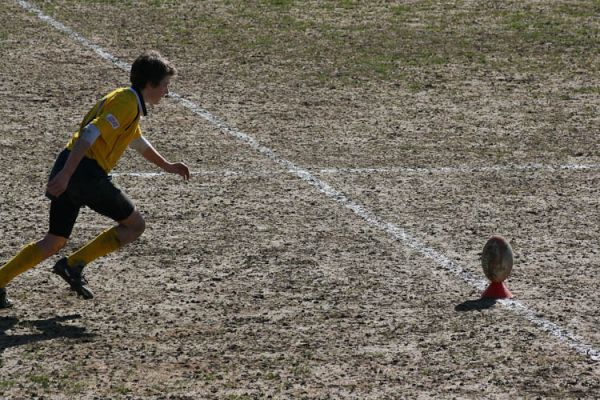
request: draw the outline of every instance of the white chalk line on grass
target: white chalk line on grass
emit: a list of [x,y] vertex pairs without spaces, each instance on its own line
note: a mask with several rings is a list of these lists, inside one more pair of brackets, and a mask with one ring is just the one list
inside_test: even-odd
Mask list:
[[530,163],[532,164],[518,164],[479,166],[434,167],[429,168],[421,167],[392,167],[370,168],[326,168],[316,171],[322,174],[361,174],[394,173],[417,174],[449,174],[503,172],[535,171],[538,170],[551,172],[566,171],[596,170],[600,169],[600,164],[593,163],[589,164],[579,164],[573,163],[552,165],[552,164]]
[[[596,170],[600,169],[600,164],[537,164],[524,164],[520,165],[516,164],[483,166],[465,166],[432,168],[416,167],[359,168],[325,168],[321,169],[307,168],[308,171],[317,174],[339,175],[391,173],[410,174],[437,174],[507,172],[534,171],[545,171],[549,172],[568,171]],[[268,171],[252,170],[248,171],[236,170],[215,170],[211,171],[192,171],[191,175],[227,177],[262,176],[271,176],[294,172],[293,170],[287,171]],[[112,176],[129,176],[150,178],[164,175],[164,172],[114,172]]]
[[[409,234],[401,227],[383,220],[330,185],[326,182],[315,177],[309,170],[296,165],[292,162],[280,157],[271,149],[262,145],[252,137],[236,128],[230,126],[225,122],[194,103],[174,93],[173,98],[195,114],[203,118],[223,131],[244,143],[312,186],[325,195],[339,204],[352,211],[371,225],[386,232],[394,239],[403,243],[410,248],[435,262],[444,269],[459,277],[478,290],[483,290],[487,283],[461,267],[445,256]],[[568,345],[577,352],[595,361],[600,361],[600,351],[585,342],[565,329],[543,318],[538,317],[535,312],[531,310],[519,301],[505,300],[498,302],[523,317],[541,330],[546,332]],[[63,24],[46,15],[38,8],[24,0],[14,0],[24,9],[35,14],[41,19],[53,27],[65,33],[74,40],[97,53],[100,57],[111,62],[118,67],[125,70],[129,70],[130,66],[108,53],[99,46],[92,43]]]
[[[219,171],[192,171],[189,173],[193,176],[201,176],[210,177],[215,176],[219,178],[230,177],[242,177],[246,178],[251,177],[269,177],[278,174],[283,174],[286,172],[280,172],[280,173],[268,171],[244,171],[224,170]],[[162,172],[112,172],[110,176],[117,177],[130,177],[151,178],[164,176],[169,174]]]

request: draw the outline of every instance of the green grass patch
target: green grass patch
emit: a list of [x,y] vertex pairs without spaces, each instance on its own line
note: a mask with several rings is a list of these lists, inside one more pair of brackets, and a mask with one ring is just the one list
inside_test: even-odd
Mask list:
[[123,385],[118,385],[112,387],[113,392],[118,394],[125,395],[129,394],[131,391],[132,390]]
[[357,7],[358,6],[358,2],[354,0],[338,0],[336,6],[337,7],[347,9],[353,9]]
[[251,400],[255,398],[249,395],[243,394],[230,394],[225,397],[226,400]]
[[294,0],[261,0],[262,4],[268,7],[273,8],[281,9],[282,8],[289,8],[294,4]]
[[29,379],[31,382],[44,388],[48,388],[50,385],[50,379],[47,375],[43,374],[39,375],[31,375],[30,374]]
[[264,379],[271,381],[278,380],[282,379],[281,378],[281,376],[276,372],[269,371],[263,375]]
[[8,389],[16,385],[17,382],[13,380],[0,380],[0,390],[4,389]]
[[[600,1],[548,2],[543,4],[523,2],[443,2],[423,0],[408,4],[395,4],[349,0],[300,1],[288,0],[260,0],[256,1],[230,0],[218,3],[219,8],[210,2],[159,0],[134,1],[148,21],[160,21],[160,44],[177,49],[197,49],[200,59],[203,52],[208,51],[229,62],[226,73],[245,79],[257,71],[273,70],[265,76],[287,83],[292,75],[304,81],[334,85],[358,85],[365,80],[401,82],[417,90],[421,83],[407,81],[407,69],[419,68],[423,75],[437,74],[446,67],[492,71],[496,70],[543,75],[562,71],[566,68],[588,67],[595,61],[593,52],[600,34],[600,24],[595,17],[600,13]],[[85,0],[98,5],[106,4],[127,10],[131,6],[119,0]],[[63,0],[59,11],[80,4],[74,0]],[[283,63],[296,69],[271,68]],[[53,3],[44,4],[44,9],[50,9]]]
[[391,13],[395,16],[404,16],[408,14],[412,9],[409,5],[395,5],[390,7]]
[[[86,3],[104,5],[102,4],[115,5],[121,5],[132,6],[133,4],[133,0],[80,0],[81,3]],[[156,1],[152,0],[150,2],[151,5]],[[158,1],[161,1],[159,0],[155,0]]]
[[577,88],[573,90],[573,93],[578,94],[600,94],[600,87],[580,87],[582,88]]

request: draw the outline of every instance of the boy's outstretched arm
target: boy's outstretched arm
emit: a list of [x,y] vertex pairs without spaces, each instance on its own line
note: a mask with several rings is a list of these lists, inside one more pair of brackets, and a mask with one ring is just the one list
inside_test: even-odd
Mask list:
[[143,136],[131,142],[130,146],[140,153],[145,159],[161,168],[165,171],[171,173],[175,173],[181,176],[186,180],[189,180],[191,175],[189,169],[185,164],[180,162],[172,163],[166,160]]

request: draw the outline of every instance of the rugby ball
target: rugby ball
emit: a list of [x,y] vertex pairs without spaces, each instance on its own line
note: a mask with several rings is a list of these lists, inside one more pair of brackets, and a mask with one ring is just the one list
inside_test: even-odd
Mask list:
[[499,235],[494,235],[489,238],[484,247],[481,256],[481,263],[485,276],[492,282],[503,282],[511,273],[513,265],[513,251],[508,241],[503,237]]

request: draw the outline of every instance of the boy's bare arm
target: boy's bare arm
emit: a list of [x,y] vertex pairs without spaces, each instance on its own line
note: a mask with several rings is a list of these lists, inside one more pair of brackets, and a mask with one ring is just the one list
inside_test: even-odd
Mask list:
[[66,189],[71,177],[87,151],[91,145],[91,144],[83,140],[78,140],[74,145],[62,170],[52,179],[48,183],[46,188],[47,192],[54,196],[60,196]]
[[145,138],[141,137],[132,145],[145,159],[161,168],[165,171],[171,173],[175,173],[181,176],[186,180],[189,180],[190,176],[189,168],[185,164],[180,162],[172,163],[166,160]]

